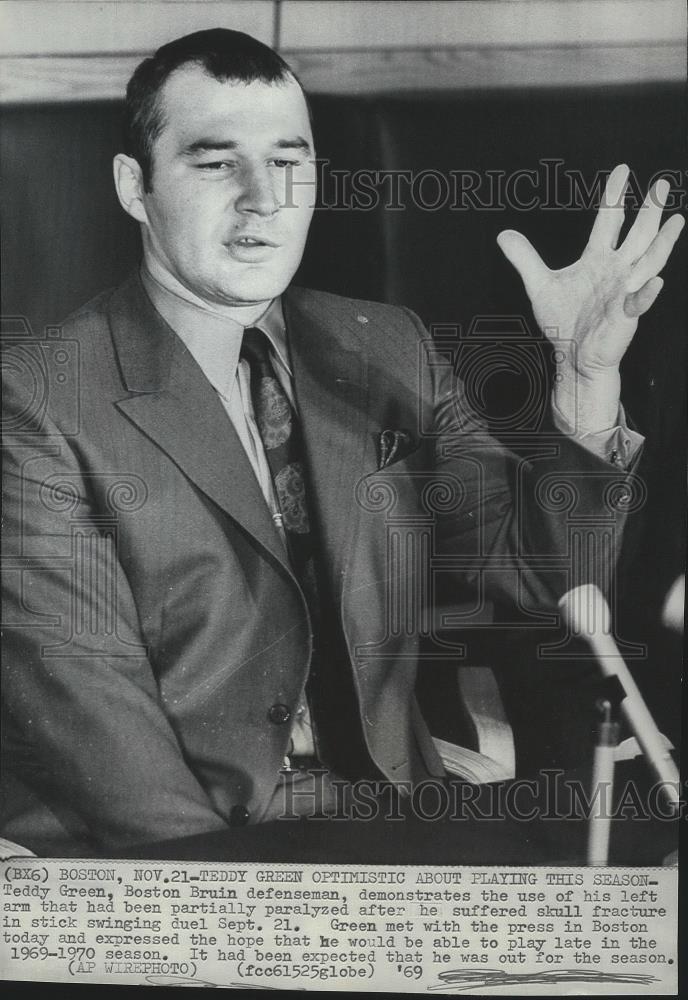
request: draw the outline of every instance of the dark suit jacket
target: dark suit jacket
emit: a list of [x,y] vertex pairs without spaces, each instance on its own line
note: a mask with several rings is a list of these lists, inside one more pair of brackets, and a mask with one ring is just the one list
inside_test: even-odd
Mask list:
[[[226,827],[237,805],[259,822],[281,765],[290,730],[269,707],[294,707],[308,673],[312,638],[307,608],[243,449],[215,393],[185,347],[154,310],[135,276],[122,287],[97,298],[66,321],[60,337],[15,344],[8,352],[6,440],[6,645],[3,688],[5,754],[2,834],[44,853],[65,854],[177,837]],[[409,553],[442,551],[457,589],[471,583],[543,608],[564,588],[571,506],[534,493],[553,473],[574,483],[576,511],[601,511],[603,523],[615,518],[602,499],[614,470],[562,438],[521,464],[462,411],[450,367],[430,351],[419,320],[405,310],[292,287],[283,301],[327,583],[339,636],[336,669],[349,675],[361,741],[377,770],[393,782],[417,782],[443,772],[413,695],[420,632],[433,631],[424,611],[433,593],[407,596],[432,577]],[[410,431],[414,450],[378,472],[380,431],[401,428]]]

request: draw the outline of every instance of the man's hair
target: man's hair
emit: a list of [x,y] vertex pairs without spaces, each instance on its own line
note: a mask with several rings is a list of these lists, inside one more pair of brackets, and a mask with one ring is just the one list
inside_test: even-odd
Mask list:
[[142,170],[144,190],[150,191],[153,166],[153,144],[164,128],[165,120],[159,94],[167,79],[176,69],[188,64],[196,64],[217,80],[222,81],[278,83],[297,78],[289,66],[274,50],[245,33],[222,28],[195,32],[177,39],[159,48],[152,57],[145,59],[136,69],[127,86],[125,110],[124,137],[126,153],[136,159]]

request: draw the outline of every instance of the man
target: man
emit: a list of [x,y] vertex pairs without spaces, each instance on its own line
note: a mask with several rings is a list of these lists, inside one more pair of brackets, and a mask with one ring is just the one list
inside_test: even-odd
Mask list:
[[[669,185],[656,183],[624,243],[617,249],[627,168],[613,170],[588,247],[576,265],[551,273],[519,233],[501,233],[499,245],[521,273],[539,324],[556,338],[561,358],[552,418],[564,435],[536,461],[519,465],[468,413],[451,366],[439,363],[418,320],[406,310],[289,287],[302,255],[312,212],[315,156],[306,100],[296,78],[276,53],[243,34],[217,29],[172,41],[139,67],[127,90],[127,151],[114,158],[115,183],[122,206],[141,226],[144,263],[123,287],[100,296],[66,321],[62,338],[79,346],[78,421],[68,424],[75,401],[51,390],[46,407],[36,407],[36,358],[20,349],[9,355],[6,512],[13,564],[7,576],[4,698],[6,754],[3,835],[45,854],[98,853],[277,817],[285,788],[321,764],[331,776],[317,805],[328,811],[334,778],[386,780],[404,788],[444,772],[413,695],[421,627],[395,627],[397,588],[425,580],[421,564],[399,571],[385,531],[387,510],[411,520],[432,515],[439,552],[457,560],[456,595],[480,575],[492,592],[551,608],[565,586],[563,575],[536,568],[566,551],[565,513],[537,493],[546,478],[578,475],[583,509],[604,509],[604,493],[630,463],[639,441],[626,429],[619,405],[619,362],[642,314],[661,290],[660,271],[683,224],[676,216],[658,228]],[[59,385],[59,350],[38,371],[51,387]],[[582,572],[594,579],[600,568],[595,562]],[[429,501],[434,484],[445,496]]]

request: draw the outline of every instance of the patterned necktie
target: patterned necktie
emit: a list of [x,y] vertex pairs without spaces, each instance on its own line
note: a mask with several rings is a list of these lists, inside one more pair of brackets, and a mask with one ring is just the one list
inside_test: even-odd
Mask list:
[[[301,433],[297,416],[275,372],[270,355],[270,345],[264,333],[254,327],[245,330],[240,357],[248,362],[250,369],[251,395],[255,418],[262,441],[275,492],[291,566],[304,592],[315,637],[319,633],[321,616],[314,566],[314,542],[309,515]],[[306,700],[298,706],[292,731],[289,754],[312,754],[315,747],[316,732],[313,728],[311,713],[307,707],[317,670],[315,659],[312,663],[306,689]],[[286,758],[287,768],[291,770],[291,759]]]
[[[281,515],[291,566],[301,586],[308,605],[314,634],[315,651],[306,688],[307,699],[314,711],[303,713],[303,704],[299,707],[292,733],[292,750],[298,755],[312,753],[303,749],[304,733],[320,758],[328,760],[335,754],[339,766],[352,771],[352,777],[376,773],[363,745],[362,736],[357,736],[360,720],[357,700],[345,665],[334,655],[333,646],[344,648],[344,638],[337,643],[333,638],[339,627],[323,577],[318,584],[315,571],[317,540],[313,519],[309,516],[308,485],[301,432],[298,418],[274,370],[268,339],[262,331],[250,327],[244,334],[240,356],[249,363],[252,404]],[[318,724],[324,718],[328,723],[321,729]]]
[[313,563],[313,540],[308,506],[301,434],[298,420],[287,395],[277,377],[271,359],[268,339],[262,331],[252,328],[245,330],[240,356],[249,363],[252,401],[256,420],[274,487],[291,564],[295,574],[302,586],[312,615],[317,615],[317,601]]

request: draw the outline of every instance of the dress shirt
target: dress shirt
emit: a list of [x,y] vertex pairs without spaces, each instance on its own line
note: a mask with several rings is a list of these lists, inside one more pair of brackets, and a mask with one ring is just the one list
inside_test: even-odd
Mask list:
[[644,436],[627,426],[624,407],[619,403],[616,426],[596,431],[589,431],[584,428],[573,428],[565,417],[557,407],[553,398],[552,403],[552,415],[555,426],[562,433],[572,438],[592,453],[623,470],[629,469],[644,442]]

